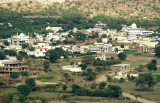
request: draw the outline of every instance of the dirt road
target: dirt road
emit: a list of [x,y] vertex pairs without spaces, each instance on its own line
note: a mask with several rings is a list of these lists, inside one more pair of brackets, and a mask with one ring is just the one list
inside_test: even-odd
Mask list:
[[[136,97],[128,93],[123,91],[122,95],[125,97],[128,97],[132,99],[130,100],[136,101],[138,99]],[[139,102],[146,103],[156,103],[156,102],[145,99],[143,98],[141,98],[140,97]]]
[[[95,81],[98,83],[104,81],[105,83],[107,79],[104,73],[103,75],[99,75]],[[132,99],[130,100],[137,101],[137,98],[135,96],[123,91],[122,95],[125,97],[128,97]],[[140,98],[139,101],[143,103],[157,103],[153,101],[152,101],[142,98]]]

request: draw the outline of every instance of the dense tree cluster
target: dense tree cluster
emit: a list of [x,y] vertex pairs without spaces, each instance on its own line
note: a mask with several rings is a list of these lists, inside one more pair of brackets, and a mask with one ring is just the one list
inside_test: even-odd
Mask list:
[[[121,28],[121,24],[125,24],[130,25],[134,22],[135,23],[139,26],[147,28],[152,26],[156,27],[155,26],[159,27],[156,31],[160,31],[160,24],[159,25],[160,20],[159,18],[155,18],[151,21],[140,20],[139,18],[134,17],[129,19],[119,18],[112,17],[104,15],[105,14],[100,14],[92,18],[89,18],[84,15],[86,14],[82,14],[79,10],[75,8],[71,8],[66,10],[62,10],[61,13],[48,9],[46,9],[46,14],[51,15],[59,15],[63,17],[61,18],[44,18],[46,19],[40,18],[30,18],[30,19],[23,17],[31,15],[29,12],[20,13],[16,11],[12,11],[1,8],[0,7],[0,12],[4,12],[0,14],[0,19],[2,24],[3,22],[3,25],[0,25],[0,38],[7,38],[13,35],[16,35],[18,31],[19,33],[22,32],[26,33],[30,32],[32,34],[35,32],[45,34],[48,32],[45,29],[45,27],[50,26],[62,26],[64,30],[64,31],[74,29],[72,28],[76,27],[81,30],[82,29],[86,29],[94,27],[95,24],[99,21],[100,21],[107,24],[109,28],[114,29],[118,29],[119,31],[122,27]],[[32,15],[43,15],[44,14],[38,13],[32,13]],[[9,23],[13,25],[11,27],[9,24]]]
[[100,89],[96,89],[96,90],[91,91],[82,87],[78,86],[80,85],[73,84],[71,88],[72,88],[72,93],[75,93],[76,95],[83,96],[88,96],[103,97],[115,97],[113,98],[119,97],[122,93],[122,91],[120,87],[118,86],[112,85],[108,85],[108,87],[106,89],[102,90],[101,89],[102,88],[104,88],[106,84],[102,82],[100,85]]
[[65,51],[61,48],[54,48],[56,49],[48,50],[46,53],[46,58],[47,58],[53,63],[57,62],[58,58],[59,60],[61,56],[64,56],[64,58],[68,58],[66,57],[68,56],[66,51]]

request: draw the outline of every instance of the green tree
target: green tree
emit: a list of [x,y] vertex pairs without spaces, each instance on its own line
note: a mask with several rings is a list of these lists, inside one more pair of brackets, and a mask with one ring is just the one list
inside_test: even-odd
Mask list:
[[100,82],[99,87],[99,89],[105,89],[106,83],[107,82]]
[[137,71],[142,72],[140,71],[144,71],[142,70],[147,66],[145,65],[139,65],[137,69]]
[[147,63],[147,68],[149,71],[150,72],[154,70],[155,72],[157,69],[157,68],[155,64],[153,63],[149,63],[148,65]]
[[5,46],[9,46],[9,42],[5,40],[3,43]]
[[125,53],[119,53],[118,56],[120,60],[125,60],[127,56]]
[[121,77],[119,81],[121,83],[125,82],[124,78]]
[[16,52],[13,50],[4,50],[5,55],[14,56],[16,55]]
[[72,93],[74,93],[78,91],[81,87],[76,84],[72,84],[71,89],[72,87]]
[[63,76],[65,79],[69,79],[70,77],[71,76],[67,73],[64,73]]
[[96,70],[97,71],[99,72],[103,69],[101,67],[97,67]]
[[121,48],[124,48],[124,45],[121,45]]
[[50,63],[48,61],[44,61],[43,65],[45,69],[44,70],[46,73],[50,67]]
[[23,77],[28,77],[28,72],[26,71],[21,71],[20,74],[22,77],[22,81],[23,79]]
[[94,82],[90,85],[91,90],[92,89],[96,89],[97,84]]
[[30,87],[32,91],[35,89],[36,85],[35,79],[31,78],[27,78],[25,81],[26,85],[28,85]]
[[86,34],[78,33],[76,33],[75,36],[76,39],[79,40],[85,41],[86,39]]
[[64,91],[67,90],[68,87],[66,85],[62,85],[64,86],[62,87]]
[[156,83],[153,78],[152,74],[144,73],[146,74],[139,74],[139,75],[136,82],[136,86],[140,86],[141,88],[145,88],[147,85],[149,89],[155,85]]
[[87,67],[87,65],[85,64],[80,64],[79,67],[81,67],[83,71],[85,71]]
[[110,97],[115,97],[115,98],[120,96],[122,94],[122,90],[121,87],[114,85],[108,85],[108,87],[106,91],[107,96]]
[[108,83],[109,82],[113,81],[112,80],[112,79],[109,75],[107,78]]
[[157,64],[157,60],[154,59],[150,62],[155,65]]
[[61,48],[54,48],[56,49],[48,50],[46,53],[46,58],[47,58],[53,63],[54,63],[59,59],[60,59],[61,56],[64,56],[64,58],[67,58],[67,52],[66,52]]
[[97,43],[102,43],[102,39],[97,39]]
[[159,46],[155,48],[155,56],[158,56],[156,57],[160,58],[160,46]]
[[18,79],[19,77],[19,73],[17,72],[12,72],[10,75],[11,78],[14,79]]
[[4,53],[0,51],[0,60],[6,59],[5,58],[5,54]]
[[31,88],[27,85],[20,85],[17,87],[17,91],[19,91],[19,93],[25,96],[29,95],[30,91],[31,93]]
[[[87,78],[86,79],[86,80],[91,81],[95,80],[96,78],[96,73],[94,72],[90,72]],[[87,68],[87,70],[88,70],[88,69]]]
[[35,47],[29,47],[29,51],[35,51]]
[[29,44],[27,43],[23,44],[22,43],[22,48],[25,49],[29,47]]
[[17,100],[22,103],[24,103],[25,100],[27,100],[27,97],[22,94],[18,94],[18,99]]

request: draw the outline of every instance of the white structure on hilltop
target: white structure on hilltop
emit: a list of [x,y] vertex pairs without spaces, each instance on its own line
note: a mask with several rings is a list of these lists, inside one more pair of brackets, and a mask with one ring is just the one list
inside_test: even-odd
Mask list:
[[47,36],[47,40],[49,40],[53,39],[53,41],[64,41],[66,39],[59,33],[48,33]]
[[95,25],[95,28],[98,28],[107,29],[107,24],[101,23],[99,23]]
[[16,46],[20,46],[25,43],[29,43],[29,36],[27,36],[23,33],[21,33],[21,34],[16,36],[12,36],[12,37],[8,39],[8,41],[10,44],[11,45]]
[[55,32],[55,33],[59,31],[59,30],[63,30],[62,27],[52,27],[48,26],[47,28],[46,26],[46,30],[51,30]]
[[76,65],[69,65],[65,66],[62,66],[62,69],[65,70],[73,72],[81,72],[82,71],[81,67],[79,67]]
[[136,24],[134,23],[130,26],[123,25],[122,30],[124,32],[128,35],[136,35],[145,36],[150,35],[154,32],[153,31],[145,30],[140,29],[142,28],[138,28]]

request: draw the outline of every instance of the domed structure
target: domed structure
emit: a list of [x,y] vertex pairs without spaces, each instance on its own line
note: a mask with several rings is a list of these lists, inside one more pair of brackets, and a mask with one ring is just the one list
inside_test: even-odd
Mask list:
[[131,25],[132,29],[137,29],[137,25],[134,23]]
[[18,36],[23,37],[26,35],[23,33],[22,33]]

